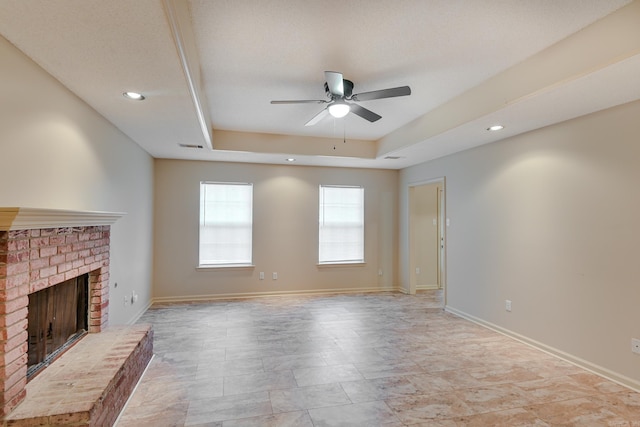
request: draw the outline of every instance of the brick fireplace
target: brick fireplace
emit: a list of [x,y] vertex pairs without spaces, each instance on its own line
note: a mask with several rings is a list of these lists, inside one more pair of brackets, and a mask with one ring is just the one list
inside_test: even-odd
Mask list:
[[28,317],[28,295],[84,274],[89,274],[89,306],[88,333],[101,332],[108,324],[109,282],[110,226],[124,214],[116,213],[88,212],[18,208],[0,208],[0,411],[3,418],[25,399],[27,379]]

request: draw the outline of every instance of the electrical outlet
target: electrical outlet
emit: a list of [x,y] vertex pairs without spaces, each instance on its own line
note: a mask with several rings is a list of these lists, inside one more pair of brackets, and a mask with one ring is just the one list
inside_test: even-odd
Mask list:
[[383,271],[384,270],[380,269],[378,271],[378,276],[383,276]]
[[416,275],[419,275],[420,273],[420,268],[418,267],[415,269]]
[[273,280],[277,280],[278,278],[278,274],[277,272],[273,272],[272,274],[272,278]]
[[632,338],[631,342],[632,352],[639,354],[640,354],[640,339]]
[[259,275],[259,280],[264,280],[265,276],[264,272],[260,272]]
[[506,311],[511,312],[512,310],[512,301],[510,300],[505,300],[505,307]]

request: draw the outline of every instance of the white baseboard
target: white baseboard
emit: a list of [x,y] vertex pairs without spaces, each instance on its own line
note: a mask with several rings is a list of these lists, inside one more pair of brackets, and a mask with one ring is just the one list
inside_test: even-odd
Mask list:
[[417,285],[416,288],[417,291],[424,290],[436,290],[441,288],[436,284],[432,284],[434,285]]
[[631,389],[636,392],[640,392],[640,382],[580,358],[517,333],[481,319],[449,306],[445,306],[445,311],[456,315],[477,324],[514,339],[577,366],[602,377]]
[[261,297],[288,296],[305,295],[320,295],[343,294],[371,293],[392,292],[403,292],[400,287],[395,286],[393,287],[378,287],[356,288],[326,289],[305,290],[285,291],[256,292],[201,295],[187,296],[159,297],[153,298],[152,304],[188,302],[226,300],[231,299],[243,299]]
[[127,325],[132,325],[136,323],[148,309],[152,306],[153,302],[154,301],[148,301],[146,305],[141,308],[127,323]]

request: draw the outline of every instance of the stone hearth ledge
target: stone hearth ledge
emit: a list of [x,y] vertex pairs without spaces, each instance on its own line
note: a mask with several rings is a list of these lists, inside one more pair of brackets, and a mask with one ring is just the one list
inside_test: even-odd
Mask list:
[[26,385],[27,395],[24,401],[4,419],[3,426],[20,426],[66,425],[71,426],[108,426],[114,423],[151,359],[153,351],[153,332],[151,325],[110,326],[100,333],[88,334],[81,340]]
[[101,225],[113,225],[119,218],[123,217],[127,213],[117,212],[82,211],[23,207],[0,207],[0,231],[70,227]]

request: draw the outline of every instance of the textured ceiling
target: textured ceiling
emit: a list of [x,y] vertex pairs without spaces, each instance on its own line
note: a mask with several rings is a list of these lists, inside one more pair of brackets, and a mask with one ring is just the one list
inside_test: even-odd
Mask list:
[[[631,2],[627,0],[440,0],[352,0],[304,2],[297,0],[56,0],[0,0],[0,33],[155,157],[278,163],[291,154],[300,164],[398,168],[640,98],[640,41],[615,51],[624,33],[603,38],[617,25],[612,13]],[[355,83],[354,93],[405,85],[411,86],[412,96],[361,102],[383,118],[372,124],[352,114],[343,119],[326,118],[315,126],[303,125],[325,106],[315,104],[271,105],[273,99],[324,99],[324,70],[338,71]],[[495,120],[506,121],[506,133],[489,135],[484,129]],[[145,93],[145,102],[128,102],[121,94],[128,89]],[[555,55],[577,55],[565,65],[549,61]],[[617,14],[639,14],[638,0]],[[509,87],[502,99],[488,91],[496,87]],[[353,141],[348,154],[336,141]],[[181,148],[179,143],[205,146],[200,150]],[[206,147],[212,130],[214,151]],[[537,83],[536,64],[544,72]],[[383,159],[389,155],[401,157],[397,162]],[[434,129],[433,120],[443,126]]]

